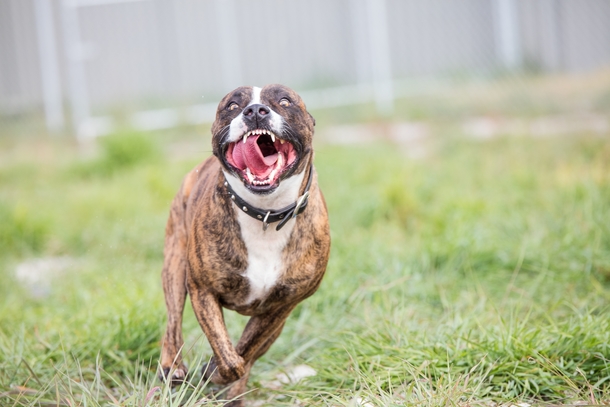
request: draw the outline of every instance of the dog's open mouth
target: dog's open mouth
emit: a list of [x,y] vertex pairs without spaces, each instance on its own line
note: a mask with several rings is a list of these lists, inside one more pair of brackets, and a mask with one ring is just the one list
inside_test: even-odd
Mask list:
[[240,171],[243,179],[252,187],[263,190],[275,185],[279,179],[295,162],[297,158],[296,151],[291,143],[278,137],[269,130],[257,129],[247,132],[239,141],[229,144],[225,157],[228,163]]

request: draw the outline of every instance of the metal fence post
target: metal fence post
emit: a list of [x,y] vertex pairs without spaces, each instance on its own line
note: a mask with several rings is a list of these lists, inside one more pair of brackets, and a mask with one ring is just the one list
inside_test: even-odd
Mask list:
[[67,65],[69,92],[73,127],[78,138],[82,139],[89,136],[93,136],[90,129],[87,129],[87,124],[90,117],[90,109],[84,62],[84,57],[83,46],[80,37],[80,33],[78,17],[78,4],[76,0],[62,0],[62,7],[61,11],[62,19],[64,46],[67,59]]
[[393,87],[389,37],[388,30],[388,22],[386,6],[386,0],[367,0],[367,9],[371,51],[370,54],[375,101],[377,109],[382,115],[390,115],[394,109],[394,92]]
[[521,54],[519,32],[519,26],[517,5],[515,0],[496,0],[493,4],[493,12],[495,37],[497,53],[503,67],[510,70],[518,69],[521,64]]
[[55,32],[52,9],[50,0],[35,0],[34,4],[35,8],[36,29],[41,77],[45,118],[47,129],[51,132],[57,132],[63,130],[64,124],[64,116],[62,100],[62,96]]

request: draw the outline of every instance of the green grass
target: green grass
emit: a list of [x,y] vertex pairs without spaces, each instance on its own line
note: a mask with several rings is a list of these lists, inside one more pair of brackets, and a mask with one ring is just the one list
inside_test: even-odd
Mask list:
[[[274,405],[350,406],[358,396],[372,405],[460,406],[511,402],[610,403],[610,138],[575,137],[540,139],[513,137],[477,143],[450,136],[436,139],[437,148],[425,159],[409,160],[392,144],[342,147],[319,144],[315,159],[331,216],[332,254],[321,289],[297,308],[274,347],[254,366],[248,398]],[[172,158],[162,136],[123,135],[121,139],[107,139],[97,157],[81,160],[74,149],[60,142],[28,141],[37,154],[26,154],[23,146],[5,154],[0,167],[0,406],[191,406],[208,394],[210,386],[186,387],[174,393],[157,381],[155,373],[165,315],[160,279],[164,226],[170,202],[183,176],[198,160],[193,158]],[[69,257],[69,265],[39,294],[15,280],[15,267],[30,258]],[[185,315],[186,359],[193,372],[212,354],[188,306]],[[317,375],[274,391],[264,385],[282,371],[302,362],[315,368]],[[229,330],[236,339],[246,319],[227,312]],[[201,158],[209,155],[209,141],[200,141]]]

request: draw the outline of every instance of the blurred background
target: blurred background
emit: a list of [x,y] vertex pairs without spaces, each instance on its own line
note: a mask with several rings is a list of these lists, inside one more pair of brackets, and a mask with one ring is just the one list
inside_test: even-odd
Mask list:
[[[449,91],[458,84],[487,82],[488,92],[494,92],[493,82],[510,78],[517,81],[535,76],[566,74],[574,76],[599,71],[610,64],[610,2],[603,0],[572,1],[568,0],[429,0],[384,0],[300,1],[262,0],[256,2],[221,0],[0,0],[0,120],[5,124],[35,119],[50,133],[70,132],[82,139],[107,134],[126,126],[146,131],[211,122],[218,99],[239,85],[287,84],[302,93],[310,110],[369,104],[380,117],[396,116],[396,100]],[[409,109],[397,111],[400,119],[412,113]]]
[[[426,405],[476,405],[517,404],[516,399],[568,400],[570,404],[610,404],[610,117],[610,0],[0,0],[0,406],[165,405],[161,396],[149,405],[165,318],[161,278],[164,230],[170,204],[185,174],[211,154],[210,127],[219,99],[238,86],[283,83],[300,93],[316,121],[315,162],[331,219],[332,251],[327,273],[319,291],[296,309],[278,341],[254,368],[251,383],[262,388],[269,405],[293,405],[291,397],[306,401],[297,405],[360,405],[352,399],[364,395],[381,407],[438,398]],[[300,362],[312,366],[319,375],[294,387],[285,404],[263,383]],[[191,310],[186,310],[184,323],[188,366],[212,355]],[[243,328],[244,319],[227,312],[229,331],[235,338]]]

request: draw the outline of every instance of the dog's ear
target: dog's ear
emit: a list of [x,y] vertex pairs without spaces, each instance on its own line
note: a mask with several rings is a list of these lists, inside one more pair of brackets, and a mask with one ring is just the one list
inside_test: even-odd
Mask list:
[[222,127],[219,123],[218,114],[217,114],[216,118],[213,123],[211,127],[212,139],[212,150],[214,156],[219,157],[219,153],[218,149],[221,141],[221,133],[220,131]]
[[316,125],[316,121],[314,117],[308,112],[307,112],[313,123],[313,127],[314,126]]

